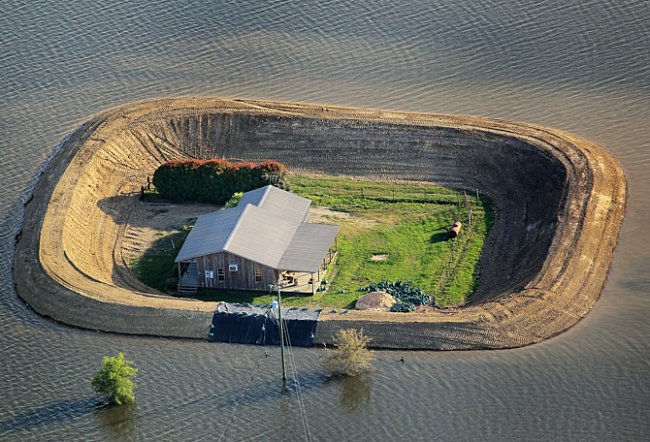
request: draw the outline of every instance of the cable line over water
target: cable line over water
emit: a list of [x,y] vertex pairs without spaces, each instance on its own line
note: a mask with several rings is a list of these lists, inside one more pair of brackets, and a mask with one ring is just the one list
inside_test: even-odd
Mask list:
[[297,369],[289,335],[287,327],[283,327],[285,335],[290,365],[292,373],[294,384],[296,388],[297,398],[306,439],[308,441],[312,440],[305,407],[302,392],[302,390],[299,379]]

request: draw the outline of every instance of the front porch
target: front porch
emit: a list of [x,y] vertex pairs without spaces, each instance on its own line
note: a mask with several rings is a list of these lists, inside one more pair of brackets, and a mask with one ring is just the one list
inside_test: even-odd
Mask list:
[[338,250],[330,249],[316,272],[312,272],[284,271],[280,273],[279,284],[283,293],[303,293],[315,295],[320,284],[330,266],[335,260],[337,256]]
[[177,289],[178,293],[197,293],[199,285],[198,264],[194,262],[180,262],[178,265],[178,282]]

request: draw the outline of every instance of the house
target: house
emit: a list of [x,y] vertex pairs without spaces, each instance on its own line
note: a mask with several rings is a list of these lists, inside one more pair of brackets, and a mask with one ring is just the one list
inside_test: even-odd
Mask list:
[[212,212],[200,216],[175,259],[179,269],[178,292],[196,292],[198,288],[249,290],[268,290],[277,284],[291,291],[315,293],[326,270],[336,253],[333,247],[339,227],[334,225],[314,224],[305,221],[312,201],[269,185],[244,193],[237,207]]

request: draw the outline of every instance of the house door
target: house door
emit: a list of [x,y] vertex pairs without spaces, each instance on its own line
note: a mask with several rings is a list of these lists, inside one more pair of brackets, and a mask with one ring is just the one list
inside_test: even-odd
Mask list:
[[214,270],[205,270],[204,272],[205,286],[210,288],[214,288],[214,279],[215,275],[214,274]]

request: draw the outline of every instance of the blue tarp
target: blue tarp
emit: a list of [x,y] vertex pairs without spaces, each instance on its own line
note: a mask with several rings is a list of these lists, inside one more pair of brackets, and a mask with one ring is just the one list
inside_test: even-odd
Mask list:
[[[280,345],[277,304],[260,306],[248,304],[236,304],[221,302],[214,313],[208,338],[209,341],[265,345]],[[290,307],[282,309],[282,318],[292,346],[298,346],[311,347],[313,341],[318,319],[321,309],[314,309]]]

